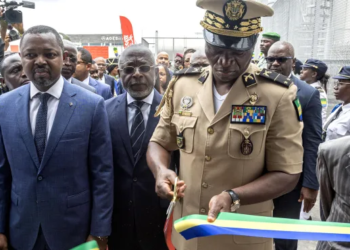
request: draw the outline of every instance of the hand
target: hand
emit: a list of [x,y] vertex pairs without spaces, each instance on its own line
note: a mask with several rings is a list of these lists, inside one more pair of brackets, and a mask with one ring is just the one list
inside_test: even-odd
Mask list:
[[303,187],[301,190],[300,197],[298,201],[300,202],[304,201],[304,209],[303,211],[307,213],[313,208],[316,202],[318,193],[318,190],[311,189],[309,188]]
[[231,210],[232,199],[230,195],[226,192],[222,192],[222,193],[213,197],[212,198],[209,203],[209,209],[208,218],[208,222],[214,222],[216,219],[220,211],[221,212],[230,212]]
[[17,29],[17,30],[21,36],[22,34],[23,36],[24,31],[23,27],[23,23],[15,23],[11,25],[16,29]]
[[10,44],[11,40],[9,35],[7,34],[4,41],[5,44],[4,51],[8,51],[7,50]]
[[98,244],[99,248],[99,250],[106,250],[107,248],[108,239],[104,240],[103,241],[94,236],[90,235],[89,234],[87,241],[87,242],[95,240]]
[[8,244],[7,237],[5,235],[1,234],[0,235],[0,250],[8,250]]
[[[172,199],[174,194],[173,190],[173,186],[175,182],[176,174],[176,173],[168,169],[164,170],[160,170],[158,174],[156,180],[156,192],[158,196],[164,199],[168,199],[170,200]],[[179,180],[177,183],[177,198],[183,198],[184,196],[184,192],[186,188],[185,182]]]

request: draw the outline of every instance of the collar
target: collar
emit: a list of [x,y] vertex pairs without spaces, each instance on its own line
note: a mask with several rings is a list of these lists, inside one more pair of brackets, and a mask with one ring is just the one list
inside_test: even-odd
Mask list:
[[[145,98],[142,100],[140,101],[142,101],[149,104],[150,105],[152,105],[154,96],[154,88],[151,93]],[[127,91],[127,104],[129,105],[134,102],[136,101]]]
[[[59,100],[61,96],[63,89],[64,85],[64,81],[62,75],[57,82],[53,84],[53,85],[50,89],[43,93],[47,93]],[[39,91],[31,81],[30,83],[30,98],[33,99],[38,93],[42,93],[44,92]]]
[[322,87],[319,81],[316,82],[309,85],[311,85],[311,86],[316,88],[317,87]]
[[72,83],[72,77],[67,80],[69,83]]
[[89,80],[90,76],[89,76],[82,82],[84,83],[88,85],[89,85]]
[[350,109],[350,103],[344,106],[342,106],[342,111],[345,112],[349,111]]
[[105,80],[105,75],[103,75],[101,79],[100,77],[99,80],[104,82]]

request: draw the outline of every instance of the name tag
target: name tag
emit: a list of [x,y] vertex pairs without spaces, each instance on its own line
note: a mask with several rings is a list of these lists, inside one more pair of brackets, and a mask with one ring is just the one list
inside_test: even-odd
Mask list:
[[266,122],[266,117],[267,107],[265,106],[258,106],[238,105],[232,105],[231,120],[231,124],[259,124],[264,125]]

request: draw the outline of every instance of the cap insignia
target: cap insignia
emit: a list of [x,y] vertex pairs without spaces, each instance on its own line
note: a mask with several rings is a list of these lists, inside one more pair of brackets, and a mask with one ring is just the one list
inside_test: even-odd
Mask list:
[[224,15],[227,20],[228,23],[233,23],[238,22],[243,18],[247,11],[247,9],[246,5],[243,1],[239,0],[228,0],[230,1],[226,2],[223,8]]

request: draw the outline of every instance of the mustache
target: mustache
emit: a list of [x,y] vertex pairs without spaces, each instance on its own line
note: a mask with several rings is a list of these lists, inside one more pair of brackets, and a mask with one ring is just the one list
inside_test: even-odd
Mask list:
[[34,67],[33,72],[36,73],[50,73],[50,69],[47,67],[40,67],[36,66],[38,67]]

